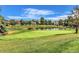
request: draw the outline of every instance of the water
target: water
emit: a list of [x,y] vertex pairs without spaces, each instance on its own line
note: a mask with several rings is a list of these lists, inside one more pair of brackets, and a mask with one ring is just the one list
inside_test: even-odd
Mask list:
[[49,28],[43,29],[39,28],[36,30],[64,30],[64,28]]

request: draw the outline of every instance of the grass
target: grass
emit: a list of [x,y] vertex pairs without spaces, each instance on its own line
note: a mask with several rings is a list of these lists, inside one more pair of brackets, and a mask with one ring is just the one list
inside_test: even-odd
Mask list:
[[18,53],[22,52],[26,53],[27,52],[32,52],[30,53],[36,52],[37,53],[38,52],[40,53],[43,52],[41,53],[46,52],[44,53],[51,52],[49,53],[56,52],[54,53],[61,52],[79,52],[79,34],[72,34],[75,32],[72,30],[44,30],[40,31],[42,30],[31,31],[21,30],[17,31],[16,29],[16,33],[10,35],[2,36],[0,38],[0,52],[20,52]]
[[0,39],[5,39],[3,38],[8,39],[16,39],[21,38],[19,39],[30,38],[35,38],[43,36],[55,35],[58,34],[56,35],[61,34],[65,34],[72,33],[74,31],[72,30],[37,30],[33,31],[25,30],[16,30],[14,34],[12,35],[8,35],[0,37]]

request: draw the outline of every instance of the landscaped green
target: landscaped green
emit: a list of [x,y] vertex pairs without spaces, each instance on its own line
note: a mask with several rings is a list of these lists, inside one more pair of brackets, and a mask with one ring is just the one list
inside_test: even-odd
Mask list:
[[15,31],[16,33],[9,35],[1,36],[0,39],[0,52],[79,52],[79,34],[73,34],[74,32],[74,30],[39,30],[31,31],[27,30],[29,31],[25,30],[17,30]]

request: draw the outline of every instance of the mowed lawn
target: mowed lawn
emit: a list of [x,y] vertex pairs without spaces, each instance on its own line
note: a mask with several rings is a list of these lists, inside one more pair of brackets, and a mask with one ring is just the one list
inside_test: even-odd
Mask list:
[[40,30],[32,31],[20,30],[16,30],[16,33],[9,35],[1,36],[0,39],[0,52],[5,52],[3,53],[8,52],[12,52],[16,53],[14,52],[22,53],[20,52],[25,53],[29,52],[32,53],[39,53],[37,52],[41,53],[45,53],[50,52],[50,53],[55,52],[79,52],[79,34],[74,34],[74,30]]

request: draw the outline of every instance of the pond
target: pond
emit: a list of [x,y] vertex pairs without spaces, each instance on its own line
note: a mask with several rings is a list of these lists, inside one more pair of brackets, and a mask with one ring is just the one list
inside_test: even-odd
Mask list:
[[64,30],[64,28],[36,28],[36,30]]

